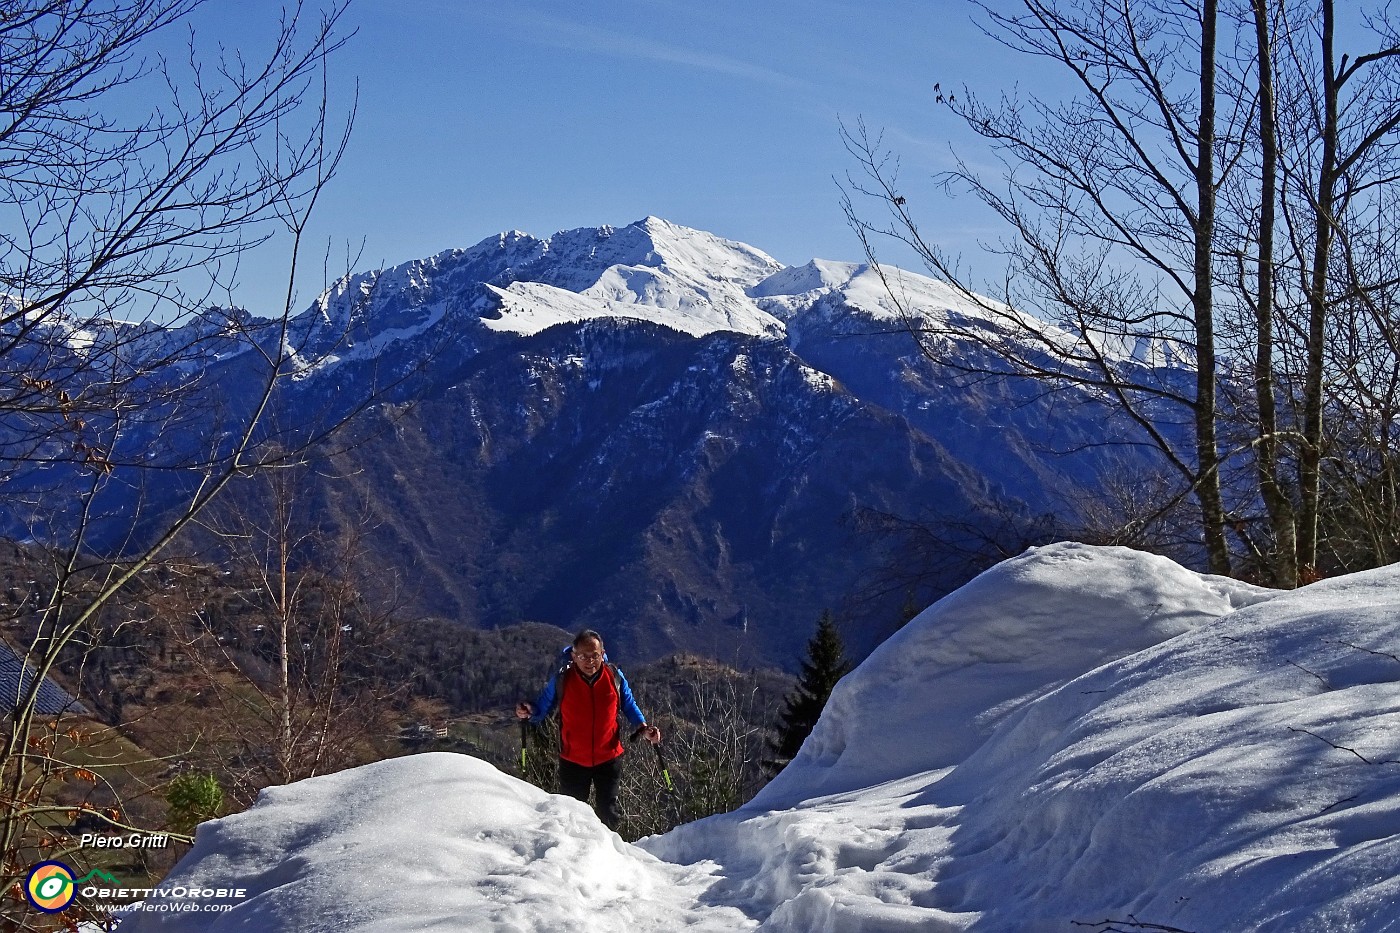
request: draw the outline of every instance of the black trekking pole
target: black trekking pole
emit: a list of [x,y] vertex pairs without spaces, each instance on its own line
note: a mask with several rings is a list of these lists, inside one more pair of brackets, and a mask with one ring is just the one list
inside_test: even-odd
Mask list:
[[657,759],[668,793],[674,795],[675,789],[660,747],[660,742],[652,746],[655,751]]
[[[668,793],[675,795],[675,790],[673,782],[660,747],[660,742],[652,746],[655,752],[660,770]],[[631,735],[629,741],[636,741],[645,731],[647,727],[644,725],[638,727]]]
[[521,776],[524,777],[526,773],[528,733],[528,719],[519,719],[521,738],[520,761]]

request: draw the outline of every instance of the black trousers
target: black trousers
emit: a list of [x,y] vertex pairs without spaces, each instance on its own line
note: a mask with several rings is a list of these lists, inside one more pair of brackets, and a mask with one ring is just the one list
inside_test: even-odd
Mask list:
[[563,759],[559,760],[559,778],[561,793],[587,803],[590,786],[596,790],[596,800],[595,809],[601,820],[608,828],[616,830],[619,818],[617,810],[617,792],[622,769],[622,755],[609,761],[593,767],[580,765]]

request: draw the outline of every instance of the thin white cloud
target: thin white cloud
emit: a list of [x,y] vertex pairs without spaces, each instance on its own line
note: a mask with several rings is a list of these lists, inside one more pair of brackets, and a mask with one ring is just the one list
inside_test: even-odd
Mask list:
[[791,89],[811,89],[810,82],[768,67],[726,55],[664,42],[639,34],[625,32],[580,22],[534,9],[502,4],[487,10],[473,9],[471,15],[478,20],[489,19],[512,29],[514,38],[554,48],[687,67],[776,87]]

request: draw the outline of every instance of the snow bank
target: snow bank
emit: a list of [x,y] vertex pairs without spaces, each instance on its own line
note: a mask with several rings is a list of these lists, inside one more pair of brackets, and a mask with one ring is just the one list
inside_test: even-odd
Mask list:
[[727,931],[753,928],[738,910],[697,906],[710,879],[704,866],[682,867],[667,864],[623,842],[597,820],[591,809],[572,799],[551,795],[465,755],[434,753],[399,758],[264,791],[251,810],[200,825],[195,846],[164,883],[168,887],[246,887],[248,896],[223,914],[137,912],[119,925],[122,933],[148,931],[375,931],[379,933],[425,929],[537,931],[588,930],[667,933],[674,930]]
[[[1079,928],[1205,931],[1376,931],[1397,929],[1400,852],[1400,568],[1388,568],[1278,595],[1195,574],[1132,552],[1060,546],[1036,551],[1003,565],[925,613],[838,687],[841,701],[819,724],[795,771],[751,806],[643,842],[650,851],[678,862],[712,857],[723,863],[713,902],[743,904],[767,933],[930,930],[1065,931]],[[1111,655],[1135,637],[1169,636],[1175,637],[1094,668],[1027,702],[968,672],[1002,662],[1023,685],[1036,679],[1023,660],[1036,631],[1046,638],[1046,675],[1067,671],[1074,657],[1091,664],[1096,642]],[[929,734],[974,751],[955,765],[918,773],[919,766],[956,756],[926,746]],[[812,792],[877,779],[892,768],[902,745],[909,768],[899,779],[820,797]],[[959,718],[974,709],[960,689],[980,690],[992,713],[960,729]],[[899,700],[898,719],[877,729],[881,700]],[[982,743],[977,738],[993,720],[1000,723]]]
[[171,884],[248,887],[252,896],[226,915],[143,915],[122,930],[174,930],[759,930],[765,933],[861,933],[1141,929],[1380,933],[1400,924],[1400,566],[1277,593],[1190,572],[1166,560],[1121,549],[1056,544],[1006,562],[923,613],[843,681],[798,760],[748,807],[627,846],[602,827],[584,805],[538,791],[471,759],[445,754],[399,759],[266,792],[252,811],[201,826],[196,847],[171,876]]
[[1400,928],[1400,579],[1399,567],[1312,585],[1101,668],[1022,710],[927,797],[963,803],[940,884],[944,900],[984,911],[977,929],[1064,929],[1070,922],[1128,917],[1187,930],[1386,930]]
[[913,773],[955,765],[977,748],[1008,713],[1052,688],[1106,662],[1158,643],[1274,593],[1226,578],[1194,573],[1167,559],[1124,548],[1095,548],[1071,542],[1034,549],[996,566],[931,607],[886,642],[836,688],[816,728],[795,761],[754,800],[754,807],[789,806],[800,799],[870,786]]

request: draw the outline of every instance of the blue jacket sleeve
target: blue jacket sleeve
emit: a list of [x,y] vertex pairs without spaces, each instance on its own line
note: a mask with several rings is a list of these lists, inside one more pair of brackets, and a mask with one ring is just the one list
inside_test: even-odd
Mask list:
[[634,726],[641,726],[646,720],[639,708],[624,674],[618,668],[617,673],[619,682],[620,706],[623,713]]
[[551,713],[555,704],[556,696],[556,685],[558,678],[557,674],[550,677],[533,705],[529,722],[534,725],[540,725]]

